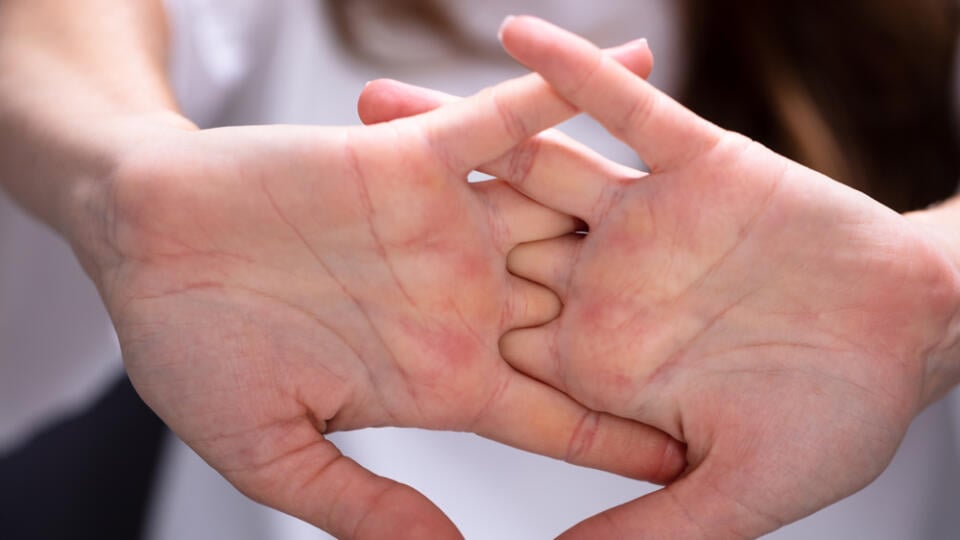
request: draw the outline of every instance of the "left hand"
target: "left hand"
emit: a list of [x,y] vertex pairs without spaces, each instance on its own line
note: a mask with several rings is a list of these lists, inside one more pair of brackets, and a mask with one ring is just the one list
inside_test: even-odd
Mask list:
[[[574,112],[567,104],[538,99],[546,84],[536,75],[506,82],[475,97],[427,115],[380,126],[330,127],[258,126],[203,130],[173,129],[138,118],[90,126],[88,133],[114,132],[129,142],[82,208],[97,210],[86,220],[95,232],[84,257],[116,326],[130,378],[143,398],[185,442],[248,496],[310,522],[342,538],[459,538],[459,533],[439,509],[414,489],[375,475],[341,455],[325,434],[335,431],[387,425],[470,431],[523,449],[640,478],[667,481],[683,466],[677,442],[645,425],[589,410],[559,391],[514,370],[499,356],[498,339],[509,329],[541,324],[556,316],[560,303],[550,290],[508,274],[505,256],[518,243],[573,231],[575,220],[534,203],[501,181],[468,186],[466,173],[492,160],[488,171],[510,175],[513,162],[531,179],[557,168],[590,167],[576,152],[524,153],[536,132]],[[526,111],[523,116],[503,116],[506,106]]]

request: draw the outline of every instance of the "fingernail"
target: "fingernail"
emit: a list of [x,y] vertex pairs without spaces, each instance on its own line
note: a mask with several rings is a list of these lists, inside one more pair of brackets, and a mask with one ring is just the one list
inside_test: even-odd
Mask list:
[[498,30],[498,40],[502,42],[502,38],[505,27],[516,17],[513,15],[507,15],[501,24]]
[[606,50],[605,53],[617,56],[630,53],[634,51],[648,49],[648,47],[645,39],[637,39],[615,47]]
[[629,42],[624,45],[623,48],[632,49],[640,49],[649,48],[649,46],[646,38],[641,38]]

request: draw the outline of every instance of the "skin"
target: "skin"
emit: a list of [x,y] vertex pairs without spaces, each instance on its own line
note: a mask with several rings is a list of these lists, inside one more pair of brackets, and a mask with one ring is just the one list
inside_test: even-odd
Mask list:
[[[592,44],[537,19],[522,17],[506,21],[501,38],[508,52],[550,82],[559,96],[592,115],[636,151],[651,169],[651,174],[589,175],[515,184],[535,200],[583,219],[590,233],[524,244],[509,254],[510,271],[556,290],[565,305],[561,317],[541,327],[510,332],[500,341],[503,354],[516,368],[571,395],[588,406],[657,426],[687,444],[688,466],[681,478],[659,491],[590,518],[566,533],[563,538],[754,538],[848,496],[872,481],[888,464],[912,418],[958,382],[957,202],[903,217],[855,191],[700,118],[600,54]],[[435,96],[411,88],[405,99],[428,109]]]
[[558,391],[514,370],[499,357],[498,340],[509,329],[541,324],[556,316],[560,306],[552,292],[507,273],[506,254],[520,242],[571,231],[575,221],[536,205],[500,181],[469,188],[465,174],[531,134],[502,125],[493,100],[520,101],[539,118],[556,116],[525,98],[543,82],[528,77],[428,117],[367,128],[236,128],[159,136],[127,157],[111,181],[109,255],[99,257],[97,281],[120,337],[129,376],[145,401],[192,447],[246,494],[310,521],[342,538],[382,538],[386,533],[430,537],[456,536],[455,530],[433,506],[409,488],[375,476],[339,454],[322,434],[334,431],[384,425],[472,431],[495,440],[571,462],[664,482],[677,473],[683,460],[671,438],[644,425],[590,411]]
[[[361,470],[324,441],[321,432],[369,424],[424,425],[475,430],[522,447],[651,479],[670,479],[682,463],[663,434],[597,414],[505,367],[485,341],[498,331],[548,320],[557,306],[550,294],[474,260],[574,226],[499,187],[464,188],[462,173],[488,160],[524,191],[589,223],[592,234],[569,250],[570,238],[513,249],[511,268],[556,289],[567,304],[562,319],[541,329],[511,333],[500,344],[517,367],[590,403],[661,427],[690,444],[688,473],[669,488],[580,525],[570,536],[751,537],[853,491],[881,469],[914,411],[956,384],[955,264],[957,211],[954,203],[903,219],[854,193],[691,116],[601,60],[589,46],[527,20],[515,20],[504,41],[519,59],[544,73],[566,98],[606,121],[654,167],[650,178],[609,165],[533,159],[556,146],[540,141],[497,163],[492,146],[447,147],[482,131],[472,121],[498,117],[513,106],[535,119],[492,139],[500,152],[570,112],[545,114],[555,94],[540,86],[535,98],[473,108],[371,131],[304,128],[248,128],[199,132],[178,114],[163,75],[165,36],[158,2],[7,0],[0,2],[0,158],[4,188],[69,241],[100,288],[119,328],[132,375],[145,396],[173,427],[247,494],[345,537],[457,536],[454,526],[416,492]],[[436,281],[429,289],[409,250],[425,239],[457,243],[460,253],[429,253]],[[425,230],[423,215],[402,213],[394,203],[400,200],[438,214]],[[334,228],[364,247],[346,254]],[[526,249],[540,250],[538,269],[524,265]],[[452,346],[464,350],[449,381]],[[463,371],[493,385],[464,384]],[[747,205],[756,198],[758,185],[769,193],[763,204]],[[805,239],[796,237],[796,222],[809,225]],[[509,379],[538,391],[523,394]],[[331,171],[329,184],[320,180],[317,171]],[[490,287],[478,298],[475,283]]]
[[[0,157],[5,190],[69,241],[99,290],[117,330],[129,376],[142,397],[180,437],[245,494],[344,538],[457,538],[458,531],[442,512],[414,489],[374,475],[341,454],[323,435],[332,431],[386,425],[470,431],[532,452],[663,483],[681,471],[684,461],[677,441],[646,425],[594,411],[504,363],[496,345],[505,331],[545,323],[556,316],[561,305],[552,291],[506,272],[506,254],[520,243],[565,234],[579,225],[575,219],[536,204],[500,180],[470,187],[464,179],[477,167],[495,175],[534,180],[544,167],[604,172],[604,164],[575,145],[544,142],[534,134],[570,116],[574,109],[558,100],[541,101],[546,85],[537,75],[515,80],[428,115],[373,127],[330,128],[277,126],[199,130],[178,114],[163,74],[165,35],[159,4],[151,2],[8,0],[0,3]],[[641,73],[650,67],[649,50],[635,43],[612,53]]]

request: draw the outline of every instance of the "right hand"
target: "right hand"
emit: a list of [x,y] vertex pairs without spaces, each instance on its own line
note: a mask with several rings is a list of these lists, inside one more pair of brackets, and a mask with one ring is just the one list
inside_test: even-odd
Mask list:
[[864,487],[887,466],[914,415],[943,388],[937,365],[945,355],[955,354],[960,332],[960,274],[953,262],[954,247],[935,228],[907,219],[868,197],[736,134],[708,123],[603,55],[592,44],[538,19],[518,17],[504,24],[503,45],[516,59],[543,75],[561,97],[593,116],[637,152],[653,172],[620,181],[585,176],[557,191],[553,182],[516,184],[535,200],[585,219],[590,233],[527,244],[510,253],[511,271],[552,288],[564,301],[563,316],[540,328],[511,331],[502,341],[503,356],[519,370],[560,389],[593,408],[636,419],[666,431],[687,444],[688,470],[668,487],[590,518],[564,535],[568,539],[627,538],[754,538],[820,509]]
[[506,330],[543,324],[559,314],[559,302],[549,290],[507,273],[506,254],[519,243],[562,235],[575,227],[574,219],[543,208],[499,181],[470,186],[465,174],[488,161],[494,175],[544,174],[557,168],[592,167],[587,157],[561,146],[531,157],[529,137],[574,112],[566,103],[538,99],[545,83],[530,75],[429,114],[377,126],[344,128],[257,127],[191,131],[160,128],[130,150],[101,191],[103,243],[85,257],[117,329],[129,374],[140,395],[182,439],[247,495],[345,538],[456,537],[459,533],[440,511],[413,489],[373,475],[342,455],[323,435],[332,431],[391,425],[469,431],[534,452],[643,479],[666,482],[683,467],[682,453],[674,439],[644,425],[589,410],[557,390],[512,369],[499,355],[497,341]]

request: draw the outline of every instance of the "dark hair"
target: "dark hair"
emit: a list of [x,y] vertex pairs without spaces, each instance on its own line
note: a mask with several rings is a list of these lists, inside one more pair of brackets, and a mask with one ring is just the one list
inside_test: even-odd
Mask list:
[[[952,195],[960,178],[960,139],[954,122],[951,77],[960,17],[956,0],[894,0],[811,2],[804,0],[686,0],[683,14],[690,61],[681,101],[700,114],[726,128],[742,132],[781,153],[863,191],[898,211],[920,208]],[[373,6],[382,17],[411,22],[429,28],[456,49],[466,52],[476,49],[438,0],[325,0],[336,29],[348,49],[369,59],[356,31],[360,22],[350,13],[356,5]]]
[[682,100],[695,111],[727,128],[740,131],[786,155],[865,192],[899,212],[923,207],[952,195],[960,178],[960,144],[955,121],[951,77],[958,34],[958,4],[953,0],[894,0],[815,2],[800,0],[738,0],[734,1],[688,0],[686,4],[686,29],[691,60]]

